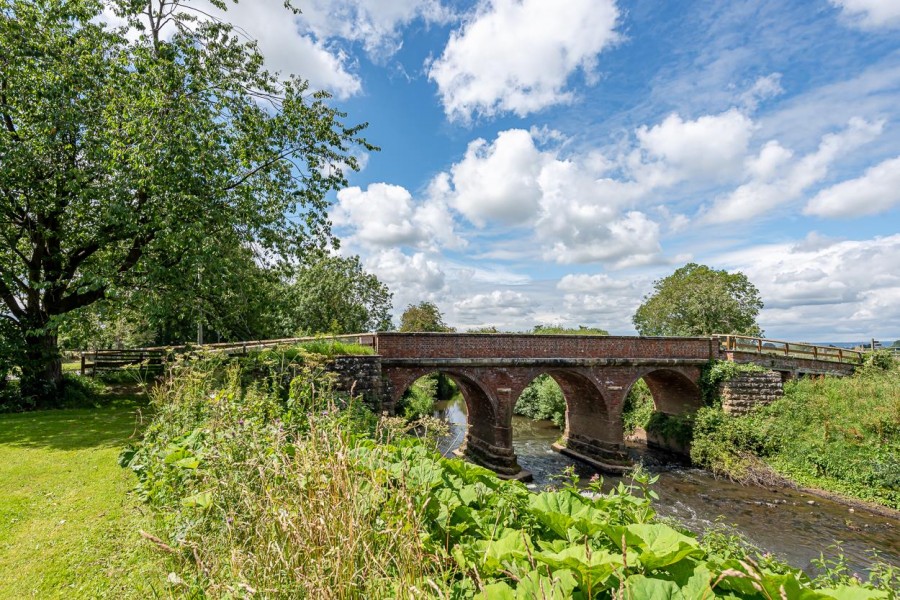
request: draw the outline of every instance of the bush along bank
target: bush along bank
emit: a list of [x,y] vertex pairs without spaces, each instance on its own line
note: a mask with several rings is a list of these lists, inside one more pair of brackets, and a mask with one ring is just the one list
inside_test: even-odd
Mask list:
[[718,403],[700,410],[695,416],[692,434],[691,456],[694,463],[739,481],[770,480],[775,473],[796,483],[900,509],[900,369],[891,357],[875,353],[855,375],[842,378],[830,377],[802,379],[785,382],[783,397],[744,416],[727,416]]
[[655,518],[650,477],[639,473],[633,483],[603,494],[597,481],[585,493],[571,482],[556,490],[532,494],[521,483],[501,481],[491,471],[434,453],[427,420],[413,429],[425,437],[410,438],[407,419],[378,418],[354,400],[335,393],[318,365],[293,360],[271,363],[265,373],[254,363],[254,376],[249,378],[240,363],[195,362],[154,392],[154,420],[140,443],[124,451],[121,462],[138,477],[138,493],[155,510],[157,530],[146,535],[173,560],[168,593],[180,596],[295,598],[570,598],[894,598],[895,575],[887,568],[877,568],[866,583],[833,570],[812,581],[799,571],[762,557],[753,557],[737,545],[714,535],[704,542]]

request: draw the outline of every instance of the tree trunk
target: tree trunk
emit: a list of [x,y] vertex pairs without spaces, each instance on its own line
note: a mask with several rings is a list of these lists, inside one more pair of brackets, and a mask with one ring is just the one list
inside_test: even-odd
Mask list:
[[31,328],[25,332],[24,336],[26,344],[24,360],[21,369],[20,390],[24,407],[39,408],[49,408],[58,403],[62,385],[62,363],[59,351],[56,331],[48,331],[47,322],[43,326]]

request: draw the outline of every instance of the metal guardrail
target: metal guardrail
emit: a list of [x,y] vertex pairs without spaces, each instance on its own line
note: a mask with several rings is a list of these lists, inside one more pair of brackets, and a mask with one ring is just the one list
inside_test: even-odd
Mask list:
[[128,366],[139,365],[151,372],[161,372],[165,363],[177,355],[193,351],[218,352],[236,354],[280,346],[319,341],[344,341],[374,348],[375,340],[374,334],[366,333],[364,334],[348,334],[328,336],[312,336],[263,340],[195,345],[164,346],[128,349],[104,350],[97,350],[81,353],[81,373],[93,375],[98,373],[116,371]]
[[864,353],[856,350],[830,346],[825,346],[799,342],[791,342],[755,337],[731,335],[718,335],[720,350],[728,352],[738,352],[822,361],[857,365],[863,362]]

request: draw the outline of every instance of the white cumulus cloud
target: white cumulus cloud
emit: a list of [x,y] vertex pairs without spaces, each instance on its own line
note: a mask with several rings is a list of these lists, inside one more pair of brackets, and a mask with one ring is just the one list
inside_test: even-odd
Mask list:
[[867,29],[900,27],[900,3],[895,0],[831,0],[832,4],[842,9],[842,13],[854,24]]
[[436,83],[446,114],[452,119],[467,121],[477,114],[491,116],[505,111],[523,116],[551,105],[570,101],[573,96],[567,85],[570,76],[580,68],[589,80],[595,77],[597,55],[620,37],[615,30],[620,15],[614,0],[570,0],[561,3],[542,0],[481,0],[473,15],[461,29],[452,34],[441,56],[429,66],[428,76]]
[[[880,135],[884,125],[884,121],[870,122],[854,116],[843,131],[824,135],[816,151],[807,154],[789,164],[790,157],[785,149],[768,145],[764,147],[758,158],[749,162],[750,180],[715,202],[704,216],[706,223],[723,223],[747,220],[763,215],[774,209],[795,201],[812,186],[826,177],[829,167],[839,158]],[[767,180],[779,169],[785,169],[784,176],[772,180]]]
[[745,156],[753,129],[753,121],[735,108],[717,115],[704,115],[693,121],[686,121],[676,114],[670,115],[661,123],[652,127],[643,126],[638,129],[636,134],[642,149],[652,158],[661,159],[679,171],[680,177],[694,179],[718,179],[738,172]]
[[876,214],[890,209],[900,203],[900,156],[882,162],[868,169],[863,176],[839,183],[820,192],[805,206],[804,213],[826,217],[851,217]]
[[819,236],[798,244],[785,243],[755,246],[714,258],[713,263],[742,271],[759,288],[765,307],[760,316],[760,323],[770,336],[798,340],[808,331],[830,331],[839,338],[818,341],[839,341],[843,339],[866,339],[875,330],[896,330],[900,325],[900,277],[895,266],[900,263],[900,234],[859,240],[833,240],[823,243]]
[[396,248],[373,252],[363,261],[366,270],[375,274],[393,293],[393,304],[396,312],[401,312],[408,304],[415,304],[425,300],[435,301],[444,296],[447,290],[446,275],[438,261],[428,257],[425,253],[419,252],[409,255]]
[[383,58],[394,54],[402,45],[402,29],[416,19],[420,19],[427,23],[445,23],[454,17],[452,11],[437,0],[394,0],[387,2],[380,0],[306,0],[300,5],[304,25],[310,29],[319,39],[338,38],[361,43],[367,52],[375,58]]
[[499,133],[494,143],[490,144],[482,138],[471,142],[462,161],[452,166],[451,171],[454,189],[451,204],[476,225],[483,226],[488,219],[511,224],[520,223],[532,217],[538,206],[541,193],[536,181],[545,158],[535,146],[531,136],[527,131],[515,129]]
[[365,190],[355,186],[340,190],[337,195],[338,201],[329,214],[335,226],[351,228],[354,232],[351,236],[352,240],[366,245],[386,247],[402,245],[435,250],[439,247],[457,247],[465,243],[454,234],[453,218],[441,200],[430,198],[420,203],[415,202],[411,194],[404,187],[383,183],[372,183]]

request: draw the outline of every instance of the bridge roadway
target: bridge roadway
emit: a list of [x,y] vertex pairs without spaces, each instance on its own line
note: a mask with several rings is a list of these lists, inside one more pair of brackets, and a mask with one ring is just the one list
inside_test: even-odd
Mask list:
[[456,382],[465,400],[468,414],[467,436],[461,451],[472,460],[510,478],[525,478],[528,474],[520,469],[512,445],[512,420],[514,404],[527,385],[541,374],[549,374],[560,386],[566,399],[566,427],[558,450],[611,471],[630,466],[624,448],[622,413],[624,401],[631,387],[642,377],[649,387],[657,411],[674,415],[697,410],[702,404],[699,382],[702,366],[712,359],[754,363],[782,373],[782,379],[806,375],[847,375],[862,361],[860,353],[819,346],[732,336],[697,337],[691,338],[508,334],[378,333],[372,339],[387,385],[384,406],[391,411],[406,390],[418,377],[439,371]]

